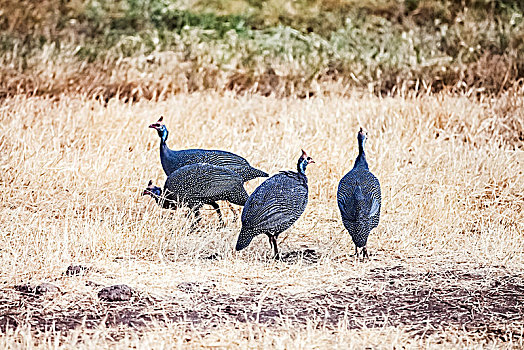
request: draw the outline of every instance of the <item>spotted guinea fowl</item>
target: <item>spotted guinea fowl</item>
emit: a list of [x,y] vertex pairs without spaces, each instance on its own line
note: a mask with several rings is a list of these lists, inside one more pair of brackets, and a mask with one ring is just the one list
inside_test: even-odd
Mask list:
[[195,214],[196,221],[200,221],[200,215],[199,210],[205,204],[211,205],[218,213],[220,222],[223,224],[222,216],[219,207],[216,201],[221,200],[225,200],[235,204],[243,206],[249,196],[243,186],[243,181],[240,175],[229,169],[223,167],[205,163],[197,163],[184,166],[171,173],[167,178],[163,189],[153,185],[151,180],[143,194],[152,196],[159,205],[166,209],[175,209],[183,204],[189,207]]
[[268,174],[251,166],[246,159],[233,153],[225,151],[217,150],[191,149],[177,151],[169,149],[166,143],[169,133],[163,121],[163,117],[160,117],[158,121],[148,126],[156,130],[160,138],[160,156],[161,162],[164,172],[168,175],[174,171],[188,164],[201,163],[206,163],[223,166],[234,171],[240,175],[245,182],[258,177],[268,177]]
[[362,248],[362,254],[364,258],[368,256],[366,245],[370,231],[378,225],[380,216],[381,202],[381,190],[379,181],[369,170],[364,151],[364,147],[367,135],[361,128],[358,134],[358,138],[359,153],[356,159],[353,169],[344,176],[340,181],[338,188],[337,195],[338,205],[341,213],[343,224],[350,234],[355,245],[355,254],[358,258],[359,252],[359,248]]
[[307,165],[315,162],[302,149],[302,154],[298,161],[297,168],[298,172],[290,171],[283,171],[271,177],[263,182],[249,197],[243,209],[241,218],[242,226],[236,246],[237,251],[241,250],[247,247],[255,236],[262,234],[268,235],[270,245],[273,249],[275,258],[278,258],[277,238],[280,233],[291,227],[304,211],[306,207],[308,199],[308,181],[305,173]]

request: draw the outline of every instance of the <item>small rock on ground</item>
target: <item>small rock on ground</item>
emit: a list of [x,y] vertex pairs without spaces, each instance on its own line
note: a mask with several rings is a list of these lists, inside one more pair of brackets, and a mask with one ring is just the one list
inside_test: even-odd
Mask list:
[[301,260],[306,263],[310,264],[314,264],[318,262],[319,258],[319,254],[313,249],[306,249],[302,251],[294,251],[283,253],[281,254],[280,259],[281,261],[289,263],[296,263]]
[[112,302],[117,301],[125,301],[129,300],[133,294],[133,290],[129,286],[121,284],[123,285],[115,285],[106,287],[101,289],[98,294],[99,299],[106,301]]
[[50,293],[55,293],[59,291],[59,288],[56,286],[50,283],[42,283],[35,288],[35,293],[39,295]]
[[66,276],[72,276],[79,275],[86,272],[88,269],[87,267],[79,265],[70,265],[69,267],[68,265],[66,272],[65,271]]
[[183,283],[178,284],[177,288],[182,291],[186,293],[200,293],[205,294],[210,293],[211,289],[212,289],[217,286],[213,283],[205,283],[205,284],[198,282],[181,282]]
[[15,289],[21,293],[39,295],[43,295],[49,293],[55,293],[59,291],[58,287],[50,283],[41,283],[35,287],[28,284],[15,286]]

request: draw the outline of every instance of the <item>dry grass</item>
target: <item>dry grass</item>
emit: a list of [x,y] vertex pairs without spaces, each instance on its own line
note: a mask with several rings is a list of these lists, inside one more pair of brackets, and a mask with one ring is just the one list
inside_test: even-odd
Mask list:
[[[206,93],[174,96],[157,102],[142,100],[131,104],[114,98],[105,103],[77,95],[63,95],[51,98],[17,96],[3,100],[0,110],[0,305],[1,348],[100,347],[130,348],[213,347],[293,348],[431,347],[523,347],[523,333],[524,201],[523,104],[522,91],[508,91],[497,99],[458,97],[442,94],[432,96],[380,98],[355,92],[350,98],[322,97],[302,100]],[[242,254],[232,251],[240,227],[230,214],[228,227],[219,229],[215,215],[209,214],[198,232],[191,232],[184,211],[166,212],[140,194],[150,177],[160,184],[165,179],[158,158],[158,138],[147,126],[163,114],[170,131],[171,148],[201,147],[226,149],[245,156],[254,165],[271,173],[293,167],[302,147],[317,161],[308,171],[310,193],[308,208],[300,220],[279,239],[282,252],[315,249],[319,261],[275,262],[268,258],[269,244],[261,236]],[[356,154],[356,129],[362,125],[369,129],[368,156],[371,169],[382,182],[383,212],[381,223],[368,241],[372,259],[364,264],[349,257],[353,246],[340,221],[335,199],[338,180],[351,168]],[[101,286],[126,283],[139,293],[132,302],[112,304],[99,301],[95,295]],[[55,283],[62,293],[38,298],[22,295],[12,289],[15,285],[44,281]],[[63,273],[70,263],[93,267],[82,276],[66,277]],[[81,323],[76,327],[58,327],[71,318]],[[345,301],[350,313],[330,309]],[[425,296],[418,303],[401,304],[417,295]],[[430,309],[446,302],[450,304],[427,314]],[[255,180],[247,185],[250,193],[257,184]],[[435,320],[437,314],[450,319]],[[6,318],[17,325],[6,326]],[[128,321],[116,319],[128,314]]]

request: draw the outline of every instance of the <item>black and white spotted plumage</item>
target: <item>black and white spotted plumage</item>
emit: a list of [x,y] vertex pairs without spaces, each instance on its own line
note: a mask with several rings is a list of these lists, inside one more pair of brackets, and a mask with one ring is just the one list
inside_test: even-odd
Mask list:
[[212,205],[217,211],[222,222],[222,219],[219,207],[216,201],[225,200],[235,204],[243,206],[249,196],[243,186],[243,181],[239,174],[227,168],[205,163],[197,163],[184,166],[171,173],[167,178],[163,189],[152,185],[151,180],[143,195],[150,195],[156,200],[158,204],[167,209],[174,209],[182,205],[185,205],[194,211],[198,219],[199,209],[205,204]]
[[258,177],[268,177],[268,174],[251,166],[246,159],[233,153],[219,150],[191,149],[175,151],[168,148],[166,141],[169,133],[163,122],[162,116],[157,122],[148,127],[156,129],[160,138],[160,156],[161,162],[164,172],[168,175],[180,168],[186,165],[198,163],[207,163],[225,167],[234,171],[240,175],[245,182]]
[[343,224],[351,236],[358,255],[358,248],[362,248],[363,257],[367,257],[367,242],[370,231],[378,225],[380,216],[381,202],[381,193],[380,184],[378,180],[369,170],[365,155],[364,148],[366,136],[361,128],[358,135],[359,154],[355,162],[353,169],[349,172],[341,179],[338,187],[337,196],[338,205],[341,213]]
[[307,206],[308,198],[308,182],[305,172],[307,165],[314,161],[303,152],[298,162],[297,167],[298,172],[290,171],[283,171],[271,177],[262,183],[249,197],[243,209],[241,218],[242,226],[236,245],[236,251],[241,250],[247,247],[255,236],[262,234],[267,235],[276,257],[278,256],[278,250],[276,240],[279,234],[291,227],[302,214]]

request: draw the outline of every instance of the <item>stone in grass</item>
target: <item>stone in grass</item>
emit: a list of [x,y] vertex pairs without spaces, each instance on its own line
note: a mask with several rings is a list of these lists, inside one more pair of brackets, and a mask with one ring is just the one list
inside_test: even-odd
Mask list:
[[74,276],[79,275],[85,273],[88,269],[87,267],[79,265],[70,265],[69,267],[68,265],[66,272],[65,271],[66,276]]
[[182,291],[186,293],[199,293],[206,294],[210,293],[211,289],[217,286],[213,283],[203,283],[205,284],[198,282],[183,282],[179,284],[178,284],[177,288]]
[[39,295],[50,293],[55,293],[59,291],[59,288],[56,286],[50,283],[40,283],[35,289],[35,293]]
[[310,264],[314,264],[318,262],[319,256],[317,252],[313,249],[306,249],[302,251],[294,251],[283,253],[281,255],[280,260],[284,262],[291,263],[296,263],[301,260],[306,263]]
[[15,286],[15,289],[20,292],[25,294],[42,295],[50,293],[54,293],[59,292],[59,288],[56,286],[50,283],[41,283],[35,287],[28,284]]
[[101,289],[98,294],[99,299],[106,301],[112,302],[119,301],[126,301],[130,300],[130,299],[133,294],[133,290],[129,286],[121,284],[123,285],[115,285],[106,287]]

